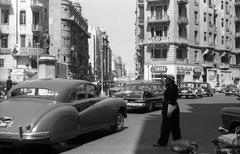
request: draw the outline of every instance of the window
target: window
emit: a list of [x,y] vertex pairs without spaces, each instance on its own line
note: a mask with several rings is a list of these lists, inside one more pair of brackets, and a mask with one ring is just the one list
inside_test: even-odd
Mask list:
[[195,31],[194,34],[194,39],[195,43],[199,43],[198,36],[198,31]]
[[197,26],[198,22],[198,12],[196,10],[194,13],[194,22]]
[[198,51],[195,51],[194,56],[195,63],[196,62],[198,62]]
[[0,59],[0,67],[4,67],[4,59]]
[[206,3],[206,0],[204,0],[204,3]]
[[209,26],[212,27],[213,26],[212,23],[212,14],[209,14]]
[[86,89],[88,98],[93,98],[97,96],[96,89],[97,88],[93,85],[87,85]]
[[207,39],[207,35],[205,31],[204,33],[204,41],[208,40]]
[[179,59],[186,59],[187,57],[187,49],[185,48],[177,48],[176,53],[176,58]]
[[20,35],[21,45],[21,47],[25,47],[25,35]]
[[224,27],[224,19],[222,17],[221,22],[221,26]]
[[2,34],[1,37],[1,47],[4,48],[8,48],[8,35],[6,34]]
[[10,10],[2,9],[1,14],[1,23],[4,24],[9,24],[9,11]]
[[224,43],[224,37],[223,35],[221,40],[222,46]]
[[206,22],[206,16],[207,16],[205,12],[204,14],[204,22]]
[[163,48],[157,47],[153,49],[152,50],[152,58],[167,58],[167,48]]
[[20,25],[25,25],[26,23],[26,14],[25,10],[21,10],[23,11],[20,11]]
[[71,102],[83,99],[85,98],[85,90],[84,85],[80,85],[75,88],[73,90],[69,96],[69,98],[70,102]]
[[221,9],[223,9],[223,5],[224,5],[222,0],[221,3]]

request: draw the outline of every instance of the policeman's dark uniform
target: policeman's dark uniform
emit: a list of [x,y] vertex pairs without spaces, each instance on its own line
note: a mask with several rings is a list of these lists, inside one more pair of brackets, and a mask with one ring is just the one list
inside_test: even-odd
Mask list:
[[[181,139],[181,133],[179,124],[180,122],[180,118],[179,116],[180,112],[179,107],[177,102],[178,96],[178,88],[176,84],[172,82],[168,85],[166,85],[166,89],[164,93],[164,99],[162,109],[162,119],[161,132],[160,137],[158,141],[158,144],[162,146],[166,146],[170,135],[171,132],[172,134],[173,140]],[[168,108],[168,104],[175,105],[173,106],[177,105],[177,106],[170,117],[167,117]]]

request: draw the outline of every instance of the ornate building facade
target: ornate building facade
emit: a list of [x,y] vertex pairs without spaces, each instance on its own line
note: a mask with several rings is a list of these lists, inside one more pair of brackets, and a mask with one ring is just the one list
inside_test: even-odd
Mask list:
[[34,76],[37,72],[38,62],[38,57],[44,53],[43,46],[43,40],[42,36],[48,28],[48,19],[49,15],[48,8],[48,0],[1,0],[0,3],[0,75],[1,73],[0,80],[2,81],[6,80],[7,76],[11,76],[13,81],[19,82]]
[[50,0],[49,3],[49,31],[51,39],[51,43],[49,51],[51,55],[55,56],[57,60],[57,77],[64,78],[84,79],[88,79],[90,68],[89,64],[88,41],[90,35],[88,32],[88,24],[86,19],[82,16],[81,7],[79,3],[74,1],[66,0]]
[[183,81],[202,81],[211,83],[212,87],[218,84],[227,84],[234,83],[238,85],[240,84],[239,78],[240,70],[240,54],[237,35],[239,30],[237,14],[239,15],[239,1],[225,0],[178,0],[174,1],[168,0],[137,0],[136,7],[136,61],[136,74],[138,79],[153,80],[159,80],[162,73],[172,74],[176,76],[177,83],[181,83]]

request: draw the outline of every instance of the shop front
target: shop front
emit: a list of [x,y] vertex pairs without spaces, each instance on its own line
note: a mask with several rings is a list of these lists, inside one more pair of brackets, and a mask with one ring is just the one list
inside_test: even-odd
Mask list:
[[178,85],[182,82],[187,81],[202,81],[203,69],[201,66],[195,66],[177,65],[148,65],[150,66],[146,66],[145,71],[146,69],[145,76],[145,80],[153,80],[158,81],[156,80],[161,80],[161,74],[173,74],[176,78],[176,82]]

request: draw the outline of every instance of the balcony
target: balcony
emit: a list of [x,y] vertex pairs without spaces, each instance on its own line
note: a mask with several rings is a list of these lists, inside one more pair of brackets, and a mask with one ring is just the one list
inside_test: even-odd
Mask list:
[[38,25],[40,24],[35,25],[37,24],[33,24],[32,27],[32,31],[34,32],[38,32],[42,31],[42,26]]
[[181,44],[186,44],[187,45],[189,43],[187,37],[179,37],[178,39],[178,43]]
[[147,20],[148,23],[159,23],[170,22],[169,17],[168,15],[164,15],[163,17],[148,17]]
[[144,0],[138,0],[138,6],[140,7],[144,5]]
[[214,66],[214,62],[212,61],[204,61],[202,64],[203,67],[207,67],[212,68]]
[[180,4],[187,4],[188,2],[188,0],[178,0],[176,1]]
[[199,6],[199,0],[194,0],[194,5]]
[[11,6],[11,0],[0,0],[0,6]]
[[230,67],[231,66],[227,63],[220,63],[220,64],[219,68],[222,69],[229,69]]
[[188,24],[188,18],[183,16],[179,16],[178,19],[178,24]]
[[154,37],[149,37],[146,41],[145,39],[144,44],[168,44],[169,42],[169,37],[164,37],[156,36]]
[[214,46],[214,42],[213,41],[209,41],[209,46]]
[[199,45],[199,40],[194,40],[194,44],[197,45]]
[[230,48],[231,50],[231,47],[228,43],[227,45],[226,43],[225,48],[229,50]]
[[39,9],[43,8],[47,8],[46,3],[44,1],[40,0],[31,0],[31,6],[32,10],[34,8],[41,8]]
[[36,56],[36,57],[41,55],[45,53],[45,50],[41,48],[20,48],[19,52],[13,56]]
[[0,54],[10,54],[11,52],[11,48],[0,48]]
[[235,5],[236,6],[240,6],[240,0],[235,0],[234,6]]

